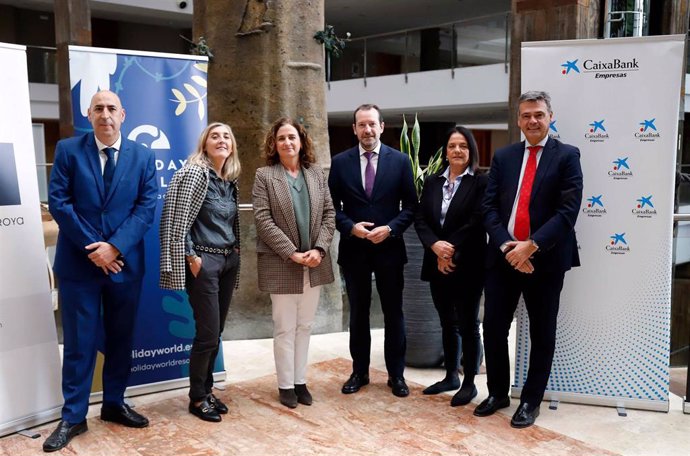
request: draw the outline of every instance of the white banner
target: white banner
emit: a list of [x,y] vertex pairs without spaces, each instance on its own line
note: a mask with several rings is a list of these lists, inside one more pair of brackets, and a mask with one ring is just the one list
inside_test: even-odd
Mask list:
[[31,120],[25,47],[0,43],[0,106],[0,259],[0,365],[0,436],[58,418],[62,402],[60,382],[61,376],[61,365],[50,294],[40,211],[36,168]]
[[[583,201],[576,227],[582,266],[567,272],[561,299],[555,357],[545,399],[668,411],[673,199],[682,69],[685,36],[678,36],[522,43],[522,91],[545,90],[551,94],[554,116],[549,135],[580,148],[584,180]],[[515,381],[513,393],[518,395],[527,375],[529,346],[527,313],[521,306],[518,316]]]

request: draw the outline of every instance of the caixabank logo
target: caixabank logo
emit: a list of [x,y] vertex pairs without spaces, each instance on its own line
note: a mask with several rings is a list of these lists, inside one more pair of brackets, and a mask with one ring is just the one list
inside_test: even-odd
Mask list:
[[650,219],[657,216],[657,212],[652,201],[653,195],[646,196],[642,195],[640,198],[636,199],[636,204],[632,210],[632,214],[634,214],[637,218],[641,218]]
[[608,213],[602,201],[603,194],[598,195],[593,195],[586,199],[586,204],[584,208],[583,206],[582,212],[589,217],[599,218],[604,216]]
[[610,254],[615,255],[624,255],[630,252],[630,247],[625,237],[626,233],[613,233],[609,238],[609,240],[605,248]]
[[554,139],[561,139],[561,137],[556,126],[556,120],[552,120],[549,125],[549,133],[548,131],[549,137],[550,137]]
[[584,137],[593,143],[604,142],[609,139],[609,135],[604,124],[605,118],[600,120],[594,120],[588,124],[588,127]]
[[560,65],[560,72],[565,76],[588,74],[592,75],[594,79],[603,80],[613,80],[627,77],[629,73],[639,71],[640,67],[640,61],[636,58],[629,59],[613,58],[608,59],[596,58],[575,58],[577,59],[567,60]]
[[8,206],[21,205],[21,200],[13,144],[9,143],[0,143],[0,206]]
[[639,127],[633,135],[641,142],[653,142],[662,137],[655,124],[656,118],[651,119],[644,119],[639,123]]
[[613,167],[608,171],[608,175],[614,180],[627,180],[633,177],[633,173],[630,166],[628,162],[629,157],[620,157],[613,161],[612,160]]

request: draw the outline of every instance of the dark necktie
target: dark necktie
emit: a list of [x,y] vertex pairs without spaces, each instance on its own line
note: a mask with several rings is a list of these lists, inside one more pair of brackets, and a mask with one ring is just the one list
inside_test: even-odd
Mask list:
[[515,219],[514,234],[517,240],[523,241],[529,239],[530,229],[530,220],[529,209],[531,193],[537,166],[537,154],[542,146],[528,146],[529,154],[520,189],[518,202]]
[[108,147],[102,150],[106,154],[107,158],[104,168],[103,175],[103,180],[104,184],[105,194],[108,195],[112,181],[115,168],[115,164],[114,155],[116,150],[112,147]]
[[373,154],[374,153],[369,151],[364,153],[365,158],[367,159],[367,163],[365,169],[365,180],[364,184],[366,193],[368,197],[371,197],[373,190],[374,183],[375,177],[375,172],[373,164],[371,161]]

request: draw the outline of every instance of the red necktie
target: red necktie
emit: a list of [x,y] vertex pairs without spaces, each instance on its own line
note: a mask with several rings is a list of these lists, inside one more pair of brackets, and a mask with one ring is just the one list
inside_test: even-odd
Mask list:
[[528,146],[529,154],[520,189],[518,202],[515,219],[514,234],[517,240],[523,241],[529,239],[530,227],[530,218],[529,211],[530,197],[531,193],[537,166],[537,154],[542,146]]

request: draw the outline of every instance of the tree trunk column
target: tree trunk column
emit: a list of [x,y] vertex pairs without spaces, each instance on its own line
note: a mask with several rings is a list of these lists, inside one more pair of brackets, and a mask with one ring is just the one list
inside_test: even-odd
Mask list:
[[[317,163],[325,168],[330,168],[330,157],[325,100],[325,80],[323,47],[313,39],[315,33],[324,28],[324,0],[246,0],[230,2],[223,0],[208,0],[194,4],[193,38],[195,42],[204,37],[214,56],[209,68],[208,108],[210,121],[226,122],[231,126],[237,139],[242,171],[240,179],[240,203],[250,203],[255,170],[265,164],[262,155],[264,137],[272,122],[283,116],[292,117],[304,125],[314,143]],[[256,269],[256,234],[252,212],[244,211],[240,216],[242,237],[242,265],[240,285],[231,305],[228,329],[231,338],[271,337],[272,332],[270,301],[268,295],[258,291]],[[314,328],[315,332],[342,331],[342,302],[339,274],[335,274],[337,282],[324,288]]]
[[512,13],[513,17],[511,35],[510,68],[509,111],[509,134],[511,143],[520,140],[520,131],[517,125],[517,100],[521,92],[521,45],[523,41],[539,41],[596,38],[601,35],[601,12],[603,8],[603,0],[512,0]]
[[54,8],[56,42],[57,54],[56,52],[58,77],[59,99],[59,132],[61,138],[71,137],[74,131],[73,124],[70,75],[69,68],[69,56],[68,45],[92,46],[89,0],[55,0]]

